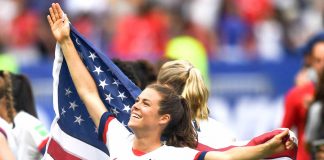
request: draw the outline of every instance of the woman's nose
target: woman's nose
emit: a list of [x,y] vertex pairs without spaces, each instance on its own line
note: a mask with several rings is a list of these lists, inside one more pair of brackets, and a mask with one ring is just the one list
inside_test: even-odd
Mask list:
[[139,110],[138,103],[135,103],[132,107],[131,109],[134,110]]

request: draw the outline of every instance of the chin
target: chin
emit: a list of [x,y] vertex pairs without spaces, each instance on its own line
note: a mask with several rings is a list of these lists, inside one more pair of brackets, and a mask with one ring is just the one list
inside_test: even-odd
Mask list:
[[128,127],[133,128],[136,126],[134,122],[132,122],[131,118],[128,123]]

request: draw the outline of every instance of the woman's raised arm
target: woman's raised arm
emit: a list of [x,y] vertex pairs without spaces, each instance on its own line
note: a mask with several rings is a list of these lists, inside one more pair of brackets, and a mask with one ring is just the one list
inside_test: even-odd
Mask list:
[[70,37],[70,28],[69,21],[58,3],[53,3],[49,9],[50,13],[47,17],[52,33],[54,37],[60,45],[64,56],[68,66],[72,79],[79,95],[81,99],[87,108],[88,111],[94,122],[97,127],[99,126],[100,119],[103,113],[107,111],[104,104],[101,100],[95,83],[93,79],[83,63],[76,50]]

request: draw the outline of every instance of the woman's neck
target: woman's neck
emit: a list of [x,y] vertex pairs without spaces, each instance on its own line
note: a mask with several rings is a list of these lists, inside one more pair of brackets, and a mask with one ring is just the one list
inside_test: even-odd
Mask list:
[[161,145],[160,137],[150,136],[146,136],[138,137],[140,136],[135,136],[133,143],[133,149],[134,149],[147,153],[152,151],[160,147]]

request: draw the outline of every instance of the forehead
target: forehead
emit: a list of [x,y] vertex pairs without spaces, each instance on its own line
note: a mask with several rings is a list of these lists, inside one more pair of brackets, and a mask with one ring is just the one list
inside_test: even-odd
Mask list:
[[153,103],[158,103],[161,99],[161,97],[159,93],[155,90],[151,88],[146,88],[146,90],[145,88],[139,96],[140,99],[146,99],[152,102]]
[[324,58],[324,42],[320,42],[316,44],[315,43],[313,50],[313,54],[315,57]]

